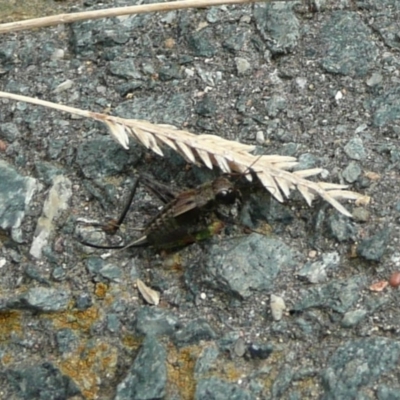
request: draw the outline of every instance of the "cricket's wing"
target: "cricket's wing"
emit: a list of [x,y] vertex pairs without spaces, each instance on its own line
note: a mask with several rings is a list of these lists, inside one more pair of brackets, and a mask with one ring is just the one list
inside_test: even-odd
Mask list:
[[196,200],[196,196],[193,190],[188,191],[184,192],[177,196],[168,206],[170,206],[170,210],[172,211],[171,216],[174,218],[186,213],[198,207]]

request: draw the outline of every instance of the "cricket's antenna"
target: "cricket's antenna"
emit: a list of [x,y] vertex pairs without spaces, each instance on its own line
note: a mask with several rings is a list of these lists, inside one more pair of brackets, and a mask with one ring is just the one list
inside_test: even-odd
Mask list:
[[[239,176],[238,177],[234,183],[236,183],[241,177],[247,175],[250,171],[251,173],[251,168],[258,162],[263,155],[258,155],[260,156],[256,157],[254,161],[248,166],[246,168],[243,172],[238,173]],[[249,179],[250,181],[252,180],[250,179]]]

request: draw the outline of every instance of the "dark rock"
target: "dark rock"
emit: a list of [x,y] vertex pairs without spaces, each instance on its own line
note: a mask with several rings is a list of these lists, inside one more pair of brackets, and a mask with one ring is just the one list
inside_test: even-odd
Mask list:
[[287,103],[285,98],[283,96],[279,95],[273,95],[266,103],[265,105],[267,114],[269,117],[273,118],[277,117],[279,113],[287,107]]
[[214,115],[217,111],[217,105],[215,101],[211,98],[209,96],[205,96],[202,100],[197,103],[195,107],[195,111],[198,115],[205,116],[210,116]]
[[318,283],[323,282],[327,280],[327,274],[328,270],[334,270],[339,266],[340,262],[340,255],[336,252],[330,252],[322,255],[322,259],[317,261],[311,262],[307,262],[301,269],[298,274],[301,278],[302,277],[306,278],[309,282],[314,283]]
[[216,334],[214,331],[206,321],[202,319],[198,319],[188,323],[185,327],[176,332],[173,337],[173,340],[176,345],[181,347],[199,343],[202,340],[213,340],[216,338]]
[[198,378],[208,373],[213,366],[215,362],[219,355],[219,351],[215,345],[209,345],[204,348],[201,353],[196,362],[194,370],[194,377]]
[[400,354],[400,345],[398,341],[380,337],[376,338],[368,338],[349,341],[337,349],[329,360],[326,368],[322,373],[322,380],[325,391],[324,399],[328,400],[339,399],[355,399],[360,391],[367,388],[373,389],[374,383],[380,376],[389,374],[393,369],[397,367]]
[[12,239],[20,243],[22,242],[20,227],[25,215],[27,209],[35,192],[39,188],[37,181],[33,178],[21,176],[14,168],[4,161],[0,160],[0,228],[6,230],[11,229]]
[[59,351],[63,354],[63,353],[67,353],[73,351],[78,347],[79,341],[77,335],[71,329],[65,328],[58,331],[57,331],[56,335],[56,339]]
[[342,215],[343,214],[333,213],[329,218],[327,222],[328,224],[328,229],[333,237],[340,242],[346,241],[351,239],[354,240],[356,239],[357,230],[353,223],[349,218]]
[[135,331],[140,335],[146,335],[161,336],[165,335],[169,336],[175,333],[179,327],[179,321],[177,317],[173,314],[165,310],[160,309],[152,307],[144,306],[138,310],[134,324]]
[[58,167],[53,164],[49,162],[42,161],[38,161],[35,165],[37,174],[39,179],[43,181],[47,185],[51,185],[53,182],[53,178],[59,175],[64,175],[65,173],[65,169],[63,168]]
[[135,96],[135,98],[124,102],[115,108],[115,114],[124,118],[144,119],[156,123],[170,124],[171,125],[179,126],[184,123],[189,116],[192,102],[192,100],[189,95],[185,94],[165,94],[154,96],[145,95],[141,96]]
[[348,141],[349,142],[345,145],[344,150],[345,152],[348,156],[349,157],[354,160],[362,160],[366,159],[367,155],[362,141],[360,137],[355,137]]
[[237,52],[242,49],[243,46],[245,42],[247,36],[245,32],[241,32],[234,35],[229,35],[228,39],[225,40],[222,44],[222,46],[233,53]]
[[89,293],[80,293],[77,298],[76,301],[76,308],[79,310],[85,310],[91,307],[93,303],[92,300],[92,299]]
[[291,382],[292,382],[294,375],[294,368],[291,366],[287,366],[285,365],[279,372],[272,386],[272,398],[276,398],[277,399],[282,398],[284,393],[289,387]]
[[213,246],[210,251],[210,257],[206,260],[205,271],[207,275],[204,279],[213,287],[241,297],[249,297],[254,291],[261,290],[270,290],[282,266],[295,266],[295,253],[281,241],[254,233],[244,238],[230,240],[226,246]]
[[343,318],[341,323],[342,327],[346,328],[350,328],[357,325],[358,323],[364,319],[367,314],[367,311],[363,309],[359,309],[357,310],[346,312]]
[[19,130],[16,124],[8,122],[0,124],[0,139],[3,139],[11,143],[18,139],[21,135]]
[[237,385],[223,381],[217,378],[210,378],[206,379],[201,379],[198,383],[196,387],[195,400],[227,400],[225,399],[234,400],[255,400],[255,396],[254,396],[248,391],[241,388]]
[[13,299],[7,301],[7,309],[20,309],[33,311],[48,312],[61,311],[66,310],[71,299],[70,292],[63,289],[59,289],[39,287],[35,287],[20,295]]
[[387,247],[390,237],[390,229],[384,229],[371,237],[366,239],[363,239],[360,243],[357,248],[357,254],[362,257],[370,261],[380,261]]
[[356,13],[344,11],[338,11],[332,13],[326,23],[321,29],[320,41],[325,53],[322,58],[322,65],[325,70],[331,73],[351,76],[362,77],[366,75],[375,64],[378,54],[378,49],[374,42],[370,40],[371,31]]
[[400,86],[395,86],[390,88],[386,91],[381,96],[373,98],[373,100],[366,104],[373,110],[373,125],[376,127],[381,127],[399,120],[400,118]]
[[205,57],[209,58],[213,56],[217,51],[217,50],[208,38],[210,34],[207,29],[203,29],[203,30],[199,32],[191,33],[188,39],[188,43],[189,47],[192,51],[195,57]]
[[160,68],[158,72],[159,76],[159,79],[163,82],[164,82],[175,79],[180,79],[182,78],[179,66],[175,64],[170,64],[172,65],[166,65]]
[[17,395],[24,400],[44,400],[67,399],[80,394],[80,391],[72,380],[68,377],[64,375],[50,363],[44,363],[40,365],[36,365],[25,369],[17,370],[6,370],[5,374],[8,381],[14,388]]
[[109,66],[109,70],[111,74],[124,79],[129,80],[134,79],[139,80],[143,77],[137,69],[133,60],[128,59],[128,60],[119,61],[115,61],[111,62]]
[[346,312],[358,299],[362,289],[366,283],[364,277],[360,276],[354,276],[348,279],[340,281],[336,280],[323,285],[319,285],[306,290],[301,290],[301,299],[294,305],[293,310],[296,311],[303,311],[307,309],[315,307],[331,309],[341,314]]
[[117,174],[121,172],[129,165],[133,165],[138,161],[140,154],[134,151],[127,152],[117,143],[109,137],[99,137],[99,138],[88,140],[84,143],[80,145],[77,152],[76,161],[80,167],[85,177],[93,179]]
[[118,315],[114,313],[111,313],[107,315],[107,329],[112,333],[118,333],[120,329],[121,325],[120,319],[119,319]]
[[273,346],[269,344],[258,344],[254,343],[248,346],[248,351],[251,358],[256,359],[261,359],[265,360],[266,359],[272,354],[273,350]]
[[273,55],[285,54],[292,51],[297,46],[300,35],[299,29],[300,25],[293,10],[293,4],[284,2],[275,2],[262,5],[256,4],[254,8],[254,17],[256,21],[258,30],[266,42],[266,45]]
[[360,167],[357,163],[353,162],[351,162],[344,170],[342,174],[344,179],[349,183],[354,183],[360,176],[362,172],[361,168]]
[[164,399],[166,392],[167,377],[166,358],[166,352],[164,348],[153,336],[149,335],[145,339],[127,375],[122,382],[118,385],[115,400],[125,400],[138,399],[159,400]]

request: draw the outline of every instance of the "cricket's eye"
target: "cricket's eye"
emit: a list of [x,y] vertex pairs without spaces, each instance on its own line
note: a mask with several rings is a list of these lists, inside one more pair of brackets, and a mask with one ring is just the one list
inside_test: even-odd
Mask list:
[[219,191],[217,195],[218,200],[228,204],[234,202],[236,197],[235,191],[233,189],[229,188],[230,189],[224,189]]

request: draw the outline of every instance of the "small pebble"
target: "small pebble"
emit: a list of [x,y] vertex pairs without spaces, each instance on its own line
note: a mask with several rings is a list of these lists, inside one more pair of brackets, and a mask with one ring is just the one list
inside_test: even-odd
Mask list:
[[397,287],[400,286],[400,272],[397,271],[392,274],[389,280],[389,284],[393,287]]
[[271,297],[270,301],[270,305],[272,316],[274,320],[275,321],[279,321],[282,319],[283,313],[286,307],[283,298],[272,294]]

